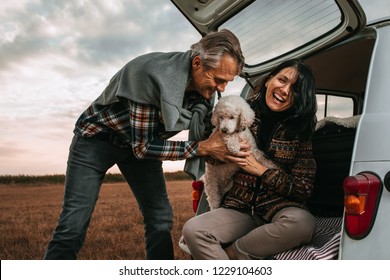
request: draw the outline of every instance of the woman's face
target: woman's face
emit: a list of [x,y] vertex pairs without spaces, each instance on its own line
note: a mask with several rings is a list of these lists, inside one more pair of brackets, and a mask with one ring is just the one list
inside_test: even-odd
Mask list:
[[294,102],[293,97],[292,88],[297,78],[297,70],[292,67],[288,67],[283,69],[274,76],[270,77],[266,83],[266,94],[265,98],[267,106],[274,112],[281,112],[286,110],[292,107]]

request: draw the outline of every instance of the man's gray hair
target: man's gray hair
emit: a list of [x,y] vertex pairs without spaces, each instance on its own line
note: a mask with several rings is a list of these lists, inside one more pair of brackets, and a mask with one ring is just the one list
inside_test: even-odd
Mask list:
[[244,57],[242,53],[240,43],[237,37],[230,31],[226,29],[221,30],[216,32],[212,32],[203,37],[199,42],[192,45],[191,48],[191,60],[197,55],[199,55],[202,61],[202,65],[207,69],[213,68],[218,68],[221,57],[225,55],[229,55],[236,60],[238,67],[238,74],[240,74],[243,68],[245,62]]

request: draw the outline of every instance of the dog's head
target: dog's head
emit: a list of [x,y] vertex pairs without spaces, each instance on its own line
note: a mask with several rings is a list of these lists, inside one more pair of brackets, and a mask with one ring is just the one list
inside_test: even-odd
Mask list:
[[214,126],[219,128],[223,133],[227,134],[231,134],[237,132],[242,131],[251,126],[254,120],[255,114],[246,101],[242,97],[234,95],[222,97],[216,105],[213,113],[211,121]]

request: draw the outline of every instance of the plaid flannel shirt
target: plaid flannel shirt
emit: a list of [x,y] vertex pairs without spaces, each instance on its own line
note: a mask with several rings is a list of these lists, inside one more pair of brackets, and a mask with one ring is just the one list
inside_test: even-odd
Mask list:
[[[93,137],[100,133],[115,133],[114,144],[122,148],[127,148],[131,147],[136,157],[140,159],[179,160],[195,157],[197,154],[198,142],[194,141],[172,141],[166,140],[179,132],[167,132],[165,131],[159,108],[146,104],[142,104],[127,100],[129,106],[126,106],[126,102],[119,102],[106,106],[100,105],[95,102],[86,110],[82,114],[78,120],[74,132],[77,134],[87,138]],[[185,108],[190,108],[198,98],[191,94],[190,97],[185,99]]]

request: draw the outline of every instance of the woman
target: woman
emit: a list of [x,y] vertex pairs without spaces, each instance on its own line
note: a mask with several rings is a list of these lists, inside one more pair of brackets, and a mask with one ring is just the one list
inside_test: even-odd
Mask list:
[[315,128],[317,108],[315,94],[315,84],[312,72],[302,61],[295,59],[284,62],[275,68],[264,80],[261,86],[255,90],[249,101],[256,114],[256,120],[252,130],[257,139],[257,144],[279,168],[268,169],[257,161],[252,155],[241,158],[230,158],[242,168],[235,174],[233,188],[228,191],[220,208],[197,216],[186,222],[183,229],[184,239],[194,259],[262,259],[311,241],[315,223],[314,218],[307,209],[306,202],[312,192],[316,166],[312,153],[311,136]]

